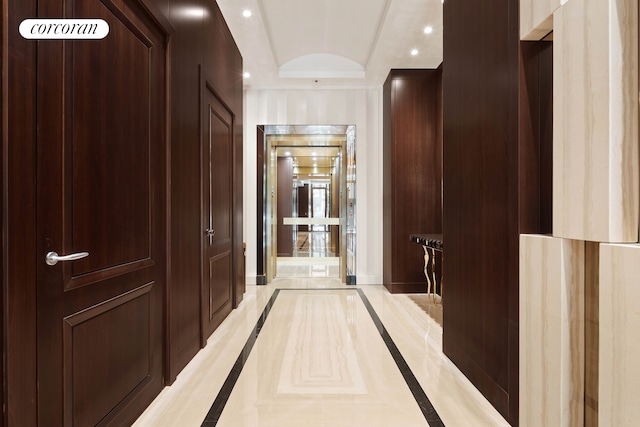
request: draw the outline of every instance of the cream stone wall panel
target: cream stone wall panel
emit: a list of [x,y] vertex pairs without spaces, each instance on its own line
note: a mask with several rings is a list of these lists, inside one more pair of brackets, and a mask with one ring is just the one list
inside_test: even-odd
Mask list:
[[520,36],[522,40],[536,41],[541,39],[553,30],[553,12],[558,8],[567,0],[520,0]]
[[519,397],[520,403],[519,426],[582,426],[584,421],[584,274],[585,242],[539,235],[520,235],[520,382]]
[[600,273],[599,320],[600,329],[599,342],[599,389],[598,420],[599,426],[637,426],[640,418],[640,406],[638,402],[638,393],[640,389],[640,341],[638,337],[640,329],[640,245],[601,244],[600,249]]
[[636,0],[570,0],[554,12],[554,154],[553,177],[553,236],[580,240],[606,242],[638,242],[639,185],[638,136],[638,5]]

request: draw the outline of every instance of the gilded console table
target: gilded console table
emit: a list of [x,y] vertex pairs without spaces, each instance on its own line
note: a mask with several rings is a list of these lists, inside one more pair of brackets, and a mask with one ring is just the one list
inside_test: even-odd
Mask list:
[[[436,259],[435,252],[439,250],[442,254],[441,261],[441,265],[444,257],[443,250],[443,238],[442,234],[410,234],[409,240],[420,245],[421,245],[424,251],[424,272],[427,282],[427,293],[432,296],[433,300],[435,301],[436,286],[437,282],[436,269]],[[439,282],[441,294],[441,302],[443,299],[443,280],[441,275]],[[433,284],[433,294],[431,290]]]

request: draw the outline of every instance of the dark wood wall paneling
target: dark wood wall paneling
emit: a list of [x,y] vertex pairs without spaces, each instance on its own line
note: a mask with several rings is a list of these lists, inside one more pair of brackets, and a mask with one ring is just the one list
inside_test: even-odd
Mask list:
[[[200,221],[201,203],[199,185],[201,83],[206,77],[235,115],[234,128],[234,261],[235,285],[234,306],[240,302],[245,287],[242,237],[242,59],[214,0],[193,1],[181,0],[141,0],[161,23],[169,21],[176,29],[170,40],[169,50],[171,57],[170,117],[167,126],[171,134],[170,170],[170,220],[169,291],[167,295],[166,345],[168,359],[165,364],[166,381],[170,383],[204,343],[206,338],[202,336],[199,311],[201,286],[200,281]],[[3,231],[3,296],[3,347],[7,351],[3,378],[5,411],[2,420],[8,425],[35,426],[37,421],[36,334],[36,214],[36,128],[35,123],[36,101],[36,43],[22,38],[17,31],[8,30],[3,36],[3,60],[6,46],[7,74],[3,73],[3,83],[10,82],[8,91],[2,93],[3,113],[6,117],[6,128],[3,121],[2,164],[3,188],[7,189],[2,207]],[[22,20],[37,15],[37,0],[5,0],[3,6],[3,24],[3,28],[17,28]],[[206,6],[210,16],[207,45],[210,52],[205,54],[205,24],[202,18],[188,17],[179,13],[182,7]]]
[[443,75],[444,107],[444,237],[447,253],[444,267],[446,302],[443,313],[444,328],[443,345],[446,354],[505,417],[509,420],[509,362],[510,316],[510,291],[519,284],[511,280],[512,250],[518,238],[517,219],[518,212],[512,194],[517,183],[517,133],[517,46],[509,41],[518,35],[517,15],[510,16],[509,7],[519,10],[517,0],[500,1],[486,0],[463,5],[457,2],[447,2],[444,6],[444,57],[445,71]]
[[538,41],[539,52],[538,57],[539,98],[540,120],[538,125],[539,133],[540,171],[540,221],[538,233],[551,234],[552,230],[553,152],[553,41],[548,41]]
[[[7,226],[6,222],[7,216],[5,210],[6,202],[5,198],[8,193],[8,189],[5,184],[7,180],[5,175],[7,171],[5,148],[4,141],[8,140],[7,127],[7,110],[8,106],[6,95],[8,84],[7,49],[7,42],[4,30],[7,24],[7,17],[6,2],[2,1],[1,5],[2,9],[2,17],[0,23],[0,65],[1,69],[0,92],[0,102],[2,103],[0,119],[0,187],[1,191],[0,202],[0,240],[2,243],[0,246],[0,305],[2,312],[0,319],[0,354],[5,354],[6,341],[5,330],[5,315],[6,313],[5,304],[7,288],[6,287],[7,281],[5,275],[7,269],[5,257],[6,252],[4,243],[7,230]],[[0,427],[5,425],[6,404],[4,391],[6,364],[4,356],[0,368],[0,403],[2,410],[0,413]]]
[[442,68],[434,70],[392,70],[384,84],[383,177],[383,275],[384,285],[392,292],[426,292],[426,280],[423,273],[424,256],[421,248],[408,240],[411,233],[433,233],[438,234],[442,232],[442,140],[439,132],[442,116],[438,102],[441,98],[441,83]]
[[[5,208],[7,204],[6,198],[8,194],[7,179],[6,147],[4,142],[8,140],[7,124],[8,120],[8,101],[7,97],[8,81],[8,54],[7,49],[8,43],[4,29],[8,25],[7,2],[2,0],[2,17],[0,23],[0,56],[1,76],[0,85],[0,102],[2,103],[0,121],[0,187],[1,191],[0,202],[0,239],[1,243],[0,248],[0,305],[2,312],[0,319],[0,354],[5,355],[6,341],[5,327],[7,282],[6,274],[7,270],[5,243],[6,236],[8,232],[7,215]],[[0,404],[2,408],[0,412],[0,427],[6,426],[6,406],[5,391],[6,361],[4,355],[0,367]]]
[[[200,268],[204,229],[201,225],[201,214],[202,210],[200,166],[201,158],[201,130],[205,125],[202,121],[203,95],[206,85],[213,89],[217,97],[233,114],[234,131],[233,152],[233,167],[229,168],[233,175],[233,241],[232,256],[234,291],[233,304],[234,308],[241,301],[245,286],[242,237],[242,59],[216,3],[211,0],[202,0],[197,3],[185,0],[170,0],[169,10],[171,20],[176,29],[170,48],[172,61],[171,76],[171,126],[172,142],[171,165],[171,276],[169,296],[170,357],[169,382],[173,381],[176,376],[206,342],[208,335],[202,328],[200,306],[202,295]],[[181,11],[194,6],[203,7],[206,12],[203,18],[183,15]]]
[[[6,203],[5,198],[8,193],[8,189],[5,185],[7,180],[5,175],[7,171],[5,148],[4,141],[8,139],[7,128],[7,110],[8,106],[6,96],[6,91],[8,86],[7,75],[8,73],[6,52],[6,43],[4,31],[2,29],[6,28],[7,23],[5,5],[4,0],[2,3],[2,17],[0,23],[0,58],[1,74],[2,78],[0,82],[0,102],[2,103],[0,121],[0,158],[0,187],[1,191],[0,202],[0,240],[2,243],[0,246],[0,306],[2,309],[2,313],[0,317],[0,354],[5,354],[5,317],[6,311],[5,306],[6,294],[7,290],[6,286],[7,282],[5,274],[7,270],[5,256],[6,252],[4,243],[7,230],[7,226],[6,222],[7,216],[5,210]],[[4,391],[6,364],[4,356],[0,368],[0,403],[2,410],[0,413],[0,427],[5,425],[6,404]]]
[[293,217],[293,195],[292,191],[293,173],[293,161],[291,157],[278,157],[277,162],[277,252],[278,256],[287,257],[293,256],[293,242],[292,240],[293,226],[289,225],[283,225],[283,217]]
[[23,39],[18,32],[10,29],[17,29],[22,20],[37,15],[37,4],[35,0],[11,1],[8,15],[3,15],[3,22],[7,19],[8,65],[8,92],[3,94],[3,108],[7,108],[7,138],[3,140],[3,151],[7,156],[5,164],[6,170],[7,205],[3,207],[8,217],[3,239],[7,271],[3,277],[7,298],[3,307],[3,314],[6,320],[6,362],[5,391],[7,425],[24,426],[36,425],[36,279],[36,152],[36,43]]
[[444,215],[443,232],[446,247],[444,325],[443,346],[446,354],[512,425],[518,425],[518,378],[519,294],[518,290],[519,238],[520,233],[541,233],[551,231],[551,99],[551,59],[549,45],[520,43],[518,31],[518,0],[484,0],[463,6],[454,1],[444,4],[444,71],[443,75],[444,149]]
[[547,234],[552,233],[552,167],[553,109],[552,64],[553,44],[549,41],[528,41],[520,43],[520,141],[520,190],[531,197],[520,197],[521,232]]
[[[443,179],[443,173],[442,169],[443,165],[443,87],[442,83],[444,63],[441,63],[437,70],[436,103],[436,135],[438,143],[437,144],[437,155],[440,161],[440,166],[441,168],[439,174],[441,180]],[[432,251],[435,257],[436,264],[435,267],[436,280],[435,291],[442,296],[441,282],[443,275],[443,251]],[[441,181],[440,212],[442,216],[443,202],[443,185]],[[442,231],[442,219],[441,221],[441,233]]]
[[264,147],[265,141],[264,126],[260,125],[257,129],[256,151],[257,159],[256,171],[257,175],[257,198],[256,202],[257,210],[257,249],[257,262],[256,271],[258,284],[266,284],[265,267],[265,253],[263,244],[265,231],[265,223],[264,219],[265,209],[265,203],[264,184],[265,178]]
[[171,70],[171,211],[171,273],[168,299],[169,305],[169,383],[173,382],[180,371],[200,348],[202,344],[200,311],[201,281],[200,253],[203,236],[200,226],[201,217],[200,172],[200,100],[202,83],[201,68],[204,44],[204,27],[202,18],[188,17],[179,13],[187,7],[202,6],[202,1],[172,0],[170,6],[170,18],[176,30],[170,42]]

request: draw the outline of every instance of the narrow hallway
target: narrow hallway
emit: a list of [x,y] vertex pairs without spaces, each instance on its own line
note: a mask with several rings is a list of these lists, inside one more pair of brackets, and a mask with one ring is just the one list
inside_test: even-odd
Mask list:
[[248,286],[244,300],[211,336],[206,347],[191,361],[172,386],[166,388],[134,425],[138,427],[151,426],[231,426],[235,427],[338,426],[499,426],[508,424],[442,352],[441,305],[432,303],[426,295],[392,295],[382,285],[346,286],[333,277],[278,278],[266,286]]

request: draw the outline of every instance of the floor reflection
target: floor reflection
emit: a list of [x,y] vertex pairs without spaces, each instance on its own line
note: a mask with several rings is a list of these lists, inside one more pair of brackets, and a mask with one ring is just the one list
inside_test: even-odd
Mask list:
[[278,257],[277,262],[277,267],[276,278],[340,278],[339,261],[339,257],[316,257],[310,258],[282,257]]
[[294,245],[293,257],[335,257],[336,255],[335,247],[332,243],[331,233],[328,231],[298,231],[296,241]]

